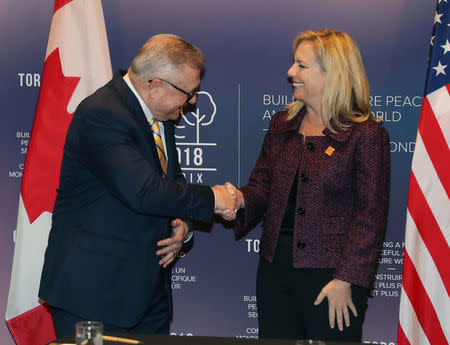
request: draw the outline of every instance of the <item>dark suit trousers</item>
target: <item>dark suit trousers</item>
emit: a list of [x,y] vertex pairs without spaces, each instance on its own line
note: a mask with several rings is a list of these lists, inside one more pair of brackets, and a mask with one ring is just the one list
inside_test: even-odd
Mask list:
[[350,327],[344,327],[342,332],[337,329],[337,322],[334,330],[329,327],[328,304],[326,297],[318,307],[313,304],[317,296],[325,285],[333,279],[333,269],[304,268],[300,269],[293,268],[292,234],[286,233],[280,233],[274,260],[271,264],[261,256],[257,276],[257,300],[259,323],[259,338],[304,339],[338,341],[351,341],[360,342],[361,338],[363,318],[367,302],[366,289],[352,285],[352,299],[359,315],[356,319],[350,311]]
[[[137,324],[132,327],[128,328],[121,327],[103,322],[104,330],[104,334],[113,333],[135,333],[158,334],[169,334],[171,313],[171,309],[168,292],[164,282],[167,278],[166,273],[161,270],[159,288],[157,288],[152,299],[152,304],[148,307],[146,312]],[[75,323],[78,322],[87,320],[61,309],[53,307],[51,307],[51,311],[56,333],[58,338],[66,335],[75,333]],[[98,322],[103,320],[94,320]]]

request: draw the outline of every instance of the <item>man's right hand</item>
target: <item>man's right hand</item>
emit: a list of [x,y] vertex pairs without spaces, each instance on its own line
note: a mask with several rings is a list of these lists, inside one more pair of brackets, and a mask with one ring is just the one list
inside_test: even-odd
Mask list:
[[231,183],[228,182],[224,185],[217,185],[212,187],[215,197],[215,213],[218,214],[227,220],[232,220],[236,218],[236,213],[239,208],[241,208],[243,201],[242,193],[234,187]]
[[220,215],[226,219],[231,220],[235,219],[236,214],[235,210],[239,208],[238,201],[236,193],[232,193],[223,185],[215,185],[212,189],[214,193],[215,199],[215,213]]

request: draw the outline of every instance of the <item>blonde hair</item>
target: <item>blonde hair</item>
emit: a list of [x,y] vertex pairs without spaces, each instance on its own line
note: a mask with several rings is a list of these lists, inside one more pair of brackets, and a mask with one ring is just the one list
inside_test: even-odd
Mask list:
[[[322,119],[326,127],[331,131],[335,132],[330,123],[332,119],[338,130],[347,128],[342,122],[342,117],[354,122],[362,122],[370,118],[376,120],[371,111],[369,100],[369,86],[359,49],[353,39],[347,34],[341,31],[329,29],[314,31],[307,31],[298,35],[294,41],[293,46],[293,55],[302,41],[307,41],[312,43],[315,53],[315,57],[318,63],[326,75],[326,82],[322,102]],[[288,121],[296,117],[299,111],[304,105],[301,101],[296,100],[288,105]]]
[[173,34],[158,34],[150,38],[140,49],[136,55],[129,69],[138,77],[142,79],[148,79],[167,76],[179,70],[182,66],[187,65],[202,72],[205,67],[204,57],[199,49],[190,43],[179,37]]

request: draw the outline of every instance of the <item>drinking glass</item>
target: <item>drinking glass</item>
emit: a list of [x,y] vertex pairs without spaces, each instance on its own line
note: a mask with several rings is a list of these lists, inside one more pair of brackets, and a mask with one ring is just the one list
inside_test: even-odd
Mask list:
[[76,323],[76,345],[103,345],[103,337],[102,339],[103,331],[103,326],[102,322],[96,321],[82,321]]

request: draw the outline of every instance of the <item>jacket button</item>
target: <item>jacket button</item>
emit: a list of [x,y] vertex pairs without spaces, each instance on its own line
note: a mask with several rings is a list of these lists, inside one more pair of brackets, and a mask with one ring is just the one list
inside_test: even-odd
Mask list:
[[305,213],[305,209],[303,207],[299,207],[297,210],[300,215],[304,215]]
[[315,147],[315,144],[311,142],[307,142],[307,144],[306,144],[308,149],[311,151],[314,151]]
[[304,182],[307,182],[308,178],[308,177],[305,173],[301,173],[300,175],[300,179]]
[[297,247],[300,249],[304,249],[306,247],[306,243],[302,241],[298,241],[297,243]]

